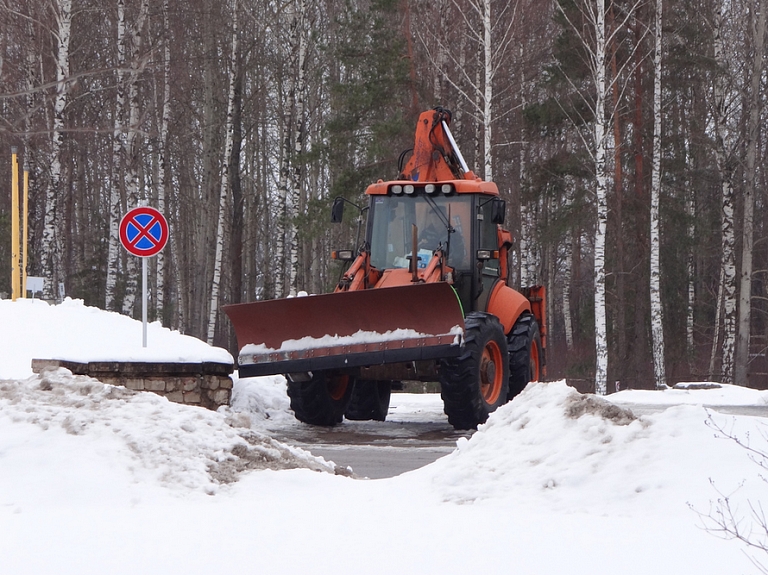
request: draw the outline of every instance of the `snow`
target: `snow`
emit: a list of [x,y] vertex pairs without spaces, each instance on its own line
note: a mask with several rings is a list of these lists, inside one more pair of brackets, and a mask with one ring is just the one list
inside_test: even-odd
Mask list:
[[[348,477],[334,465],[269,438],[268,427],[288,423],[291,418],[281,376],[237,380],[231,406],[215,412],[172,403],[151,393],[133,392],[59,369],[30,377],[28,359],[65,351],[85,356],[115,353],[114,340],[141,335],[130,322],[72,301],[53,307],[38,302],[0,302],[0,325],[16,327],[15,340],[5,327],[0,355],[0,572],[18,574],[183,574],[245,572],[290,574],[319,573],[662,574],[757,573],[740,542],[720,540],[704,528],[712,505],[725,493],[746,517],[749,502],[759,503],[767,490],[758,466],[727,433],[749,441],[750,448],[767,451],[765,420],[760,417],[722,414],[703,405],[765,406],[766,393],[729,386],[657,392],[623,391],[605,399],[580,395],[562,382],[530,384],[518,398],[496,411],[472,437],[460,439],[454,452],[430,465],[390,479],[372,481]],[[394,394],[391,412],[399,418],[430,421],[440,410],[439,396]],[[158,329],[154,353],[196,357],[202,348],[177,333],[160,338]],[[86,323],[105,326],[110,337],[88,337]],[[631,412],[633,405],[658,405],[656,413],[638,416]]]
[[[327,334],[321,337],[308,336],[298,339],[291,339],[283,341],[279,349],[270,348],[263,344],[246,344],[240,351],[241,356],[265,354],[280,351],[290,351],[321,348],[325,347],[375,343],[387,341],[397,341],[430,337],[432,335],[419,332],[412,329],[397,329],[387,331],[382,333],[374,331],[359,330],[353,334],[348,336],[331,335]],[[457,325],[452,327],[448,333],[455,336],[453,344],[458,345],[464,329]]]

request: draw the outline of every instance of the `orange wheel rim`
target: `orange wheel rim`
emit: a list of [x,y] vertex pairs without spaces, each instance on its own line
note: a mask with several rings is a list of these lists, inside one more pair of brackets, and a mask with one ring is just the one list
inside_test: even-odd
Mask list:
[[503,359],[501,351],[497,343],[493,341],[488,342],[483,350],[480,367],[480,380],[481,394],[486,403],[491,404],[495,403],[499,398],[503,385],[504,370],[503,369]]
[[343,398],[347,389],[349,382],[349,375],[338,375],[327,378],[327,389],[330,397],[334,400],[339,400]]
[[537,343],[534,341],[531,346],[530,361],[530,381],[539,381],[540,374],[539,353],[539,349]]

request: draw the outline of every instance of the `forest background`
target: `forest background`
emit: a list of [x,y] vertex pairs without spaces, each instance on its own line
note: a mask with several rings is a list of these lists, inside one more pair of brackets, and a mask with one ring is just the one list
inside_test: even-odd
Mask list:
[[[766,168],[764,39],[765,0],[528,0],[191,0],[181,3],[164,0],[0,0],[0,149],[4,158],[15,145],[30,175],[29,275],[46,277],[46,298],[77,297],[92,305],[132,315],[141,313],[137,292],[138,261],[119,246],[116,227],[125,211],[143,201],[163,211],[170,224],[170,241],[164,252],[150,260],[150,318],[236,352],[236,341],[220,305],[332,289],[342,270],[330,250],[355,246],[358,225],[352,213],[344,226],[331,226],[329,204],[337,195],[362,204],[367,183],[397,176],[399,154],[411,147],[418,112],[440,105],[454,111],[452,130],[471,170],[496,182],[507,203],[507,226],[513,231],[512,286],[542,284],[548,288],[548,376],[565,377],[584,390],[606,391],[702,378],[768,388],[768,231],[765,220]],[[11,292],[11,162],[1,161],[0,174],[0,292]]]

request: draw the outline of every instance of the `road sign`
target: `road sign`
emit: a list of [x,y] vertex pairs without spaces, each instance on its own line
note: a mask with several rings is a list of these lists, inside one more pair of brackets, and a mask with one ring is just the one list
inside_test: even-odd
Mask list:
[[119,230],[120,241],[127,251],[133,255],[141,257],[151,257],[161,251],[167,242],[169,233],[167,221],[159,211],[151,207],[144,206],[130,209],[121,220]]

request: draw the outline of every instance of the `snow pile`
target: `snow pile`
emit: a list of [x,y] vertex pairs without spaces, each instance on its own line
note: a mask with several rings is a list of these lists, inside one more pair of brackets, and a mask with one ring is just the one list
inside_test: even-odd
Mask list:
[[[498,409],[471,439],[460,440],[456,451],[434,464],[428,472],[444,501],[464,503],[487,499],[509,499],[519,504],[533,503],[556,512],[622,513],[641,510],[647,505],[686,510],[686,504],[702,494],[714,495],[709,478],[733,489],[744,480],[746,453],[732,441],[715,438],[712,429],[704,423],[713,416],[717,426],[731,426],[732,418],[708,414],[704,409],[691,406],[675,407],[654,415],[636,418],[631,411],[594,396],[580,394],[562,382],[531,384],[512,402]],[[768,451],[768,442],[752,429],[753,447]],[[735,434],[748,433],[752,418],[739,418],[742,428],[733,430]],[[755,477],[756,468],[748,474]],[[752,482],[758,489],[761,482]]]
[[287,392],[287,383],[285,378],[280,375],[236,379],[233,388],[230,404],[231,411],[246,414],[254,427],[263,427],[268,424],[293,423],[297,422],[290,408],[290,402]]
[[[360,344],[379,343],[385,341],[395,341],[432,337],[432,335],[419,332],[412,329],[397,329],[387,331],[382,333],[374,331],[359,330],[353,334],[348,336],[331,335],[327,334],[321,337],[308,336],[298,339],[291,339],[283,341],[279,349],[270,348],[263,344],[246,344],[240,351],[240,356],[251,355],[257,355],[282,351],[291,351]],[[463,329],[458,325],[452,327],[448,333],[455,336],[453,344],[458,344],[463,333]]]
[[206,362],[233,363],[232,356],[224,349],[212,347],[200,340],[163,327],[159,322],[148,323],[148,348],[142,348],[142,323],[120,314],[86,306],[82,300],[67,299],[59,305],[50,305],[43,301],[30,299],[0,300],[0,351],[0,378],[24,378],[32,375],[31,362],[32,358],[68,360],[78,362],[100,361],[183,362]]
[[[86,376],[75,376],[64,368],[46,370],[39,376],[22,381],[0,381],[0,435],[11,437],[22,429],[27,436],[44,435],[46,444],[56,445],[60,441],[63,450],[76,448],[66,436],[88,437],[79,447],[88,453],[89,442],[107,440],[110,461],[118,459],[132,477],[132,481],[213,494],[220,485],[235,482],[241,472],[253,469],[279,469],[306,468],[334,473],[334,466],[303,451],[279,443],[248,428],[249,419],[241,414],[216,413],[204,409],[172,403],[154,394],[134,392],[121,387],[106,385]],[[106,450],[102,447],[90,456],[105,456]]]

